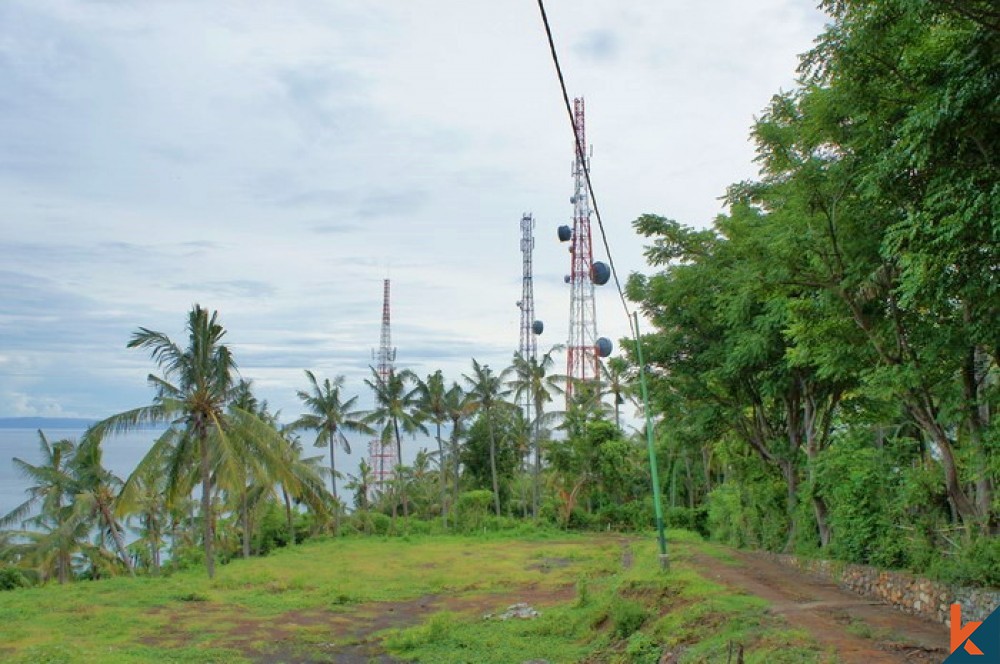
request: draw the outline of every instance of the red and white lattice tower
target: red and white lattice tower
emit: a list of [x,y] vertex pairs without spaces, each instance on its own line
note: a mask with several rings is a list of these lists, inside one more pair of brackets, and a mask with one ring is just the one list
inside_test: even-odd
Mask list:
[[[533,287],[533,256],[534,240],[533,232],[535,225],[535,221],[530,213],[524,213],[520,221],[521,235],[520,245],[522,254],[522,299],[516,303],[520,311],[520,337],[519,354],[525,360],[531,362],[537,358],[537,343],[536,336],[542,333],[542,322],[535,319]],[[526,421],[532,421],[533,400],[529,390],[525,390],[522,396],[521,403]]]
[[[373,350],[373,359],[376,363],[376,371],[380,382],[384,384],[388,381],[393,371],[396,354],[396,350],[391,344],[390,311],[390,280],[385,278],[380,343],[378,350]],[[385,484],[392,479],[395,468],[398,464],[398,460],[395,445],[391,442],[383,443],[382,439],[376,438],[369,441],[369,464],[372,470],[373,478],[372,489],[382,492]]]
[[[599,374],[599,361],[596,348],[597,340],[593,271],[592,241],[590,220],[591,210],[586,174],[590,166],[585,134],[584,113],[584,100],[577,97],[574,101],[574,118],[576,134],[575,160],[573,165],[574,191],[571,201],[574,207],[570,241],[571,269],[567,279],[571,289],[569,333],[567,347],[567,379],[566,394],[567,404],[573,398],[574,386],[586,381],[598,380]],[[560,238],[564,236],[563,227],[560,231]]]

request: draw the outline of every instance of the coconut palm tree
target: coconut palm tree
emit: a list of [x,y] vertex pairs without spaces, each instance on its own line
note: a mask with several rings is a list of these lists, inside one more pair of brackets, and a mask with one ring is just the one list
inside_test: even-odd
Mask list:
[[232,479],[244,476],[246,463],[268,468],[276,476],[281,473],[280,434],[254,414],[230,405],[236,383],[236,364],[229,347],[221,342],[226,332],[218,320],[218,314],[195,305],[189,314],[187,322],[188,344],[184,349],[162,332],[139,327],[126,346],[148,351],[162,372],[162,376],[149,375],[148,380],[156,391],[152,404],[114,415],[92,426],[83,438],[99,442],[107,433],[120,433],[155,424],[168,424],[172,433],[159,438],[125,483],[120,500],[121,506],[134,503],[133,493],[138,490],[139,479],[153,468],[165,473],[168,492],[173,496],[182,495],[185,489],[190,490],[189,472],[196,466],[201,486],[201,511],[206,569],[210,578],[214,576],[215,517],[212,502],[214,488],[219,484],[232,486]]
[[443,373],[439,370],[428,376],[427,381],[417,381],[418,407],[426,419],[435,424],[440,476],[440,497],[443,525],[447,530],[448,522],[446,475],[447,466],[445,459],[441,431],[442,424],[449,419],[447,394]]
[[525,358],[520,352],[515,353],[513,364],[504,373],[505,377],[510,377],[506,384],[512,390],[514,400],[519,403],[526,398],[534,407],[534,416],[529,423],[532,429],[534,456],[534,463],[532,475],[532,516],[538,518],[539,504],[542,448],[541,431],[545,405],[553,401],[553,395],[564,393],[562,386],[567,378],[562,375],[550,373],[554,363],[553,354],[562,350],[563,346],[555,345],[539,359],[531,357]]
[[[414,436],[418,432],[428,434],[422,422],[421,414],[417,405],[416,391],[409,387],[410,383],[417,382],[417,377],[413,372],[408,370],[397,372],[392,368],[384,378],[376,369],[372,368],[372,378],[365,381],[367,385],[373,389],[375,397],[375,408],[364,418],[367,423],[377,424],[380,429],[380,438],[383,445],[395,441],[397,456],[397,466],[402,464],[401,431]],[[404,485],[400,486],[404,512],[404,516],[408,516],[408,503]]]
[[38,506],[43,514],[56,514],[65,504],[65,500],[73,494],[73,479],[68,468],[77,447],[73,441],[64,438],[51,444],[42,431],[38,429],[39,446],[43,462],[37,465],[31,464],[17,457],[13,458],[13,463],[23,477],[29,480],[32,484],[26,491],[28,499],[0,518],[0,529],[24,522]]
[[462,375],[469,388],[467,396],[469,406],[472,412],[481,412],[486,419],[490,443],[490,462],[495,511],[496,515],[500,516],[499,486],[496,459],[497,452],[495,434],[491,414],[498,408],[509,406],[503,399],[507,392],[503,388],[501,377],[493,372],[488,365],[480,365],[477,360],[472,359],[472,375]]
[[460,488],[460,440],[462,433],[463,423],[470,413],[470,406],[463,388],[457,383],[453,382],[444,395],[444,406],[452,426],[450,440],[450,455],[452,459],[453,487],[452,505],[457,504]]
[[123,484],[119,478],[102,466],[102,451],[98,440],[91,439],[79,447],[71,462],[74,492],[74,508],[89,516],[91,521],[96,521],[101,532],[110,535],[122,562],[133,577],[135,573],[130,555],[125,546],[123,530],[113,514],[118,491]]
[[634,389],[630,382],[631,378],[628,373],[628,363],[622,358],[616,357],[601,363],[601,371],[604,380],[601,385],[603,394],[611,397],[613,403],[615,418],[615,426],[621,431],[620,414],[620,407],[628,401],[634,400]]
[[[330,471],[332,494],[335,500],[339,501],[337,489],[337,473],[335,461],[335,448],[339,445],[348,455],[352,452],[343,431],[373,434],[372,429],[363,421],[363,412],[353,409],[359,397],[353,396],[344,400],[342,394],[345,377],[339,374],[332,381],[327,377],[321,384],[310,370],[306,370],[305,374],[310,384],[309,391],[297,390],[297,395],[309,412],[300,416],[292,425],[292,429],[309,429],[317,432],[315,447],[328,446],[330,457]],[[334,533],[339,534],[340,518],[340,508],[334,510]]]

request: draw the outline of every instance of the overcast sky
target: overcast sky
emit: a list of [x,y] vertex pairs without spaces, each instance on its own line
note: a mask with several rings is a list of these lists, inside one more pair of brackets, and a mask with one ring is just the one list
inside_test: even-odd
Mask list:
[[[100,418],[150,401],[145,376],[156,367],[142,352],[124,348],[131,332],[142,326],[166,332],[183,343],[186,314],[194,303],[218,310],[242,373],[286,420],[300,413],[294,391],[305,386],[304,368],[326,377],[344,373],[365,408],[372,402],[363,384],[379,334],[383,277],[392,278],[392,333],[399,364],[423,375],[441,367],[450,381],[467,371],[472,357],[500,369],[517,349],[521,279],[519,220],[527,210],[536,218],[535,282],[537,315],[547,324],[540,349],[567,340],[569,256],[554,229],[570,222],[572,137],[534,0],[231,1],[221,0],[3,0],[0,9],[0,417],[38,415]],[[726,185],[756,175],[748,127],[773,94],[794,84],[797,57],[823,28],[825,17],[804,0],[718,0],[707,2],[549,0],[547,6],[571,95],[585,97],[593,179],[619,273],[646,269],[630,222],[643,213],[658,213],[698,227],[712,223]],[[616,293],[607,285],[597,295],[598,333],[618,341],[629,329]],[[595,239],[595,260],[608,258]]]

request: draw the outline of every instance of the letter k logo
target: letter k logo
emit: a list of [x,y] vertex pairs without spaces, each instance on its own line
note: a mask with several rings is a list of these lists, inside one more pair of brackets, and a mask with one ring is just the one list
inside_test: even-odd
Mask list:
[[964,643],[964,650],[971,655],[982,655],[984,654],[969,637],[982,624],[981,622],[971,621],[963,627],[961,624],[961,606],[957,603],[953,603],[950,608],[950,646],[952,654]]

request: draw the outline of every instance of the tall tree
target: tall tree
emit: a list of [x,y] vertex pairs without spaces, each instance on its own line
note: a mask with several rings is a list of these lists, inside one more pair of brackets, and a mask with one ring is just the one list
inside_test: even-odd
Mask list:
[[150,374],[148,380],[156,391],[152,404],[114,415],[90,427],[81,444],[99,444],[107,434],[125,432],[155,424],[168,424],[169,432],[158,439],[125,483],[120,500],[123,505],[134,502],[132,493],[138,490],[139,480],[154,468],[166,474],[168,492],[173,496],[181,495],[190,485],[187,475],[194,466],[201,483],[202,535],[207,574],[214,577],[215,516],[212,501],[215,475],[231,478],[244,475],[244,464],[267,465],[276,476],[281,473],[280,435],[268,424],[255,415],[235,407],[229,408],[236,382],[236,365],[229,347],[222,343],[225,332],[216,315],[196,304],[189,314],[187,322],[188,343],[184,349],[162,332],[139,327],[126,347],[146,350],[162,371],[162,376]]
[[447,529],[448,525],[447,492],[447,465],[441,433],[442,424],[449,419],[447,392],[442,372],[439,370],[428,376],[426,381],[419,381],[417,385],[418,407],[427,419],[435,424],[435,437],[437,441],[440,483],[440,494],[441,510],[443,525]]
[[[428,433],[422,422],[421,414],[418,406],[416,389],[410,386],[418,380],[413,371],[405,370],[398,372],[392,369],[384,379],[376,369],[371,368],[372,377],[366,380],[366,384],[373,389],[375,396],[375,408],[366,416],[365,421],[371,424],[377,424],[381,429],[380,438],[383,445],[395,442],[398,465],[403,465],[401,437],[401,432],[413,435],[419,432],[424,434]],[[399,486],[405,517],[410,512],[404,483]]]
[[487,424],[489,436],[489,452],[495,511],[496,515],[500,516],[500,498],[497,468],[497,449],[495,432],[491,415],[496,410],[510,406],[502,399],[507,393],[503,388],[501,377],[493,372],[488,365],[481,365],[477,360],[472,359],[472,375],[462,375],[468,386],[468,404],[473,412],[483,412]]
[[[339,445],[346,453],[351,454],[350,445],[342,432],[373,433],[372,429],[365,423],[363,412],[354,409],[358,396],[343,399],[342,392],[345,379],[342,375],[336,376],[332,381],[327,377],[321,384],[310,370],[306,370],[306,376],[310,384],[309,391],[298,391],[297,396],[310,412],[300,416],[292,426],[297,429],[309,429],[317,432],[316,447],[329,447],[331,485],[333,497],[339,502],[336,482],[338,473],[335,462],[335,448]],[[339,534],[340,518],[340,508],[334,512],[334,532]]]
[[553,395],[562,394],[566,376],[550,373],[554,364],[553,354],[564,349],[560,344],[551,348],[539,358],[525,358],[519,352],[515,354],[512,366],[503,373],[504,377],[510,377],[506,384],[512,391],[514,401],[519,402],[524,397],[530,398],[534,411],[534,418],[527,424],[531,427],[534,458],[532,477],[532,516],[538,518],[540,494],[541,460],[544,452],[542,448],[544,413],[545,406],[553,401]]

